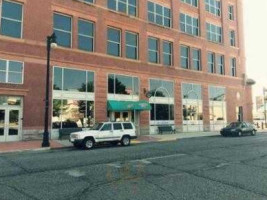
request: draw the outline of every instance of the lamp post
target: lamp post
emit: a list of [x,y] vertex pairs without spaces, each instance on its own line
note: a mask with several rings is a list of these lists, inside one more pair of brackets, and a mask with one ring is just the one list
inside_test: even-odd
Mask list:
[[267,90],[264,86],[263,91],[263,98],[264,102],[263,100],[264,104],[264,114],[265,126],[266,128],[267,122],[266,109],[266,97],[267,99],[266,94]]
[[54,32],[51,36],[47,36],[47,65],[46,82],[46,88],[45,105],[45,114],[44,129],[43,138],[42,147],[48,147],[50,146],[49,139],[48,125],[49,117],[49,90],[50,84],[49,86],[50,80],[49,82],[50,74],[50,57],[51,47],[56,47],[57,45],[56,40],[56,36]]

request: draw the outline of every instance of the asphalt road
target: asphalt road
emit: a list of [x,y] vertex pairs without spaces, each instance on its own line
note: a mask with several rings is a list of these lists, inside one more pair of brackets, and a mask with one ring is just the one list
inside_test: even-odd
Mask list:
[[172,200],[176,199],[183,200],[256,200],[267,199],[267,134],[258,134],[256,137],[249,136],[238,138],[231,137],[225,138],[218,136],[186,139],[170,142],[142,144],[126,147],[102,147],[89,151],[78,150],[73,148],[61,150],[6,154],[0,154],[0,200],[76,200],[80,199],[85,200]]

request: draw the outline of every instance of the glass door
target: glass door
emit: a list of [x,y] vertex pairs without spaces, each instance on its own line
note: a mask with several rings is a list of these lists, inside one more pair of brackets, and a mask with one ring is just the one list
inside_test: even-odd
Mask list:
[[21,132],[21,111],[20,109],[6,108],[4,109],[0,109],[0,142],[18,141],[20,140]]

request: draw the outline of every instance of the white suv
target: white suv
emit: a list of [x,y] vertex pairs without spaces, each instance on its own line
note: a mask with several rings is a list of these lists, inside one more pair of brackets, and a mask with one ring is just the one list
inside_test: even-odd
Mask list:
[[87,131],[83,131],[79,132],[71,133],[70,138],[70,142],[76,147],[81,146],[86,149],[90,149],[93,148],[96,143],[109,142],[110,142],[115,145],[119,143],[119,142],[124,146],[129,146],[131,142],[131,139],[133,139],[137,138],[135,126],[130,122],[105,122],[101,123],[98,123],[91,129]]

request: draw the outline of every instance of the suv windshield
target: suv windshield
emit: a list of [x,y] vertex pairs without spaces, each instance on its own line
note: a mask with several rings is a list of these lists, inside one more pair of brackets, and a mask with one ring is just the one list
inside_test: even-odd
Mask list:
[[103,123],[96,123],[92,128],[91,130],[98,130],[102,127]]
[[240,126],[241,124],[241,122],[234,122],[230,124],[226,127],[231,128],[235,128]]

